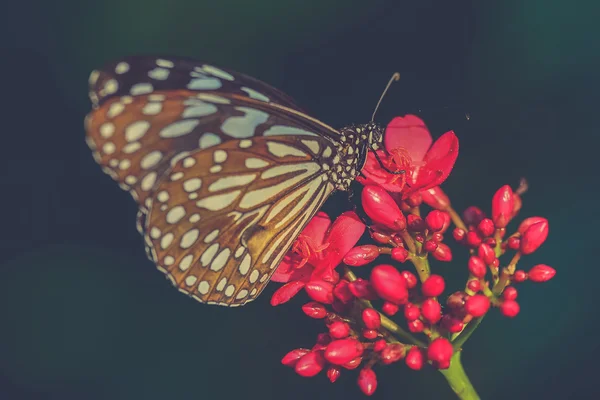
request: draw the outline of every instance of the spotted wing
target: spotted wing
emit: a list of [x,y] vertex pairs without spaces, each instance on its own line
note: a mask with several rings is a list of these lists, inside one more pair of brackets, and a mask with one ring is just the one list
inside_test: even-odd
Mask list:
[[91,101],[94,107],[98,107],[112,97],[135,96],[148,94],[153,92],[186,89],[191,91],[227,93],[281,105],[300,111],[300,109],[289,96],[267,84],[254,78],[234,71],[196,60],[181,57],[155,56],[130,56],[109,63],[101,69],[92,72],[89,79]]
[[262,290],[299,233],[322,205],[334,188],[323,165],[332,161],[323,157],[323,150],[329,146],[326,140],[313,136],[274,135],[270,137],[263,136],[237,141],[229,141],[215,147],[196,151],[176,163],[157,187],[145,224],[145,240],[153,260],[179,290],[204,303],[231,306],[242,305],[256,298]]

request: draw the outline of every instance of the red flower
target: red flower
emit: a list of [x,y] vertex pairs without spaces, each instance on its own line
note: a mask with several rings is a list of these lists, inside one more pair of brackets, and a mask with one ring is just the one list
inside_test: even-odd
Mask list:
[[326,213],[320,211],[310,221],[296,240],[292,248],[285,257],[271,278],[272,281],[288,283],[275,292],[271,301],[272,306],[286,302],[303,288],[308,281],[323,281],[331,283],[337,283],[339,276],[335,270],[349,250],[353,248],[364,232],[365,226],[354,212],[346,212],[342,214],[332,223]]
[[362,172],[366,178],[356,178],[364,184],[378,184],[390,192],[402,192],[402,197],[406,198],[414,193],[436,187],[446,180],[452,169],[457,158],[459,145],[456,135],[451,131],[447,132],[432,144],[432,138],[427,128],[421,119],[413,115],[408,115],[404,117],[396,117],[387,126],[384,138],[384,149],[378,150],[377,154],[387,169],[394,171],[405,170],[406,174],[392,174],[383,169],[372,152],[368,152],[366,164]]

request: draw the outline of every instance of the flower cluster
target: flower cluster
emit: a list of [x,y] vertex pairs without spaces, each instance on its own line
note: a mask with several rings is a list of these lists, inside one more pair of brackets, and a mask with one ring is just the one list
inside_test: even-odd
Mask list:
[[[365,222],[354,212],[345,212],[333,221],[322,211],[309,222],[271,280],[286,283],[274,293],[270,303],[275,306],[284,303],[303,290],[310,299],[301,309],[308,317],[325,321],[326,332],[319,334],[312,348],[297,348],[285,355],[281,362],[303,377],[314,376],[324,371],[331,382],[335,382],[344,370],[358,369],[358,387],[369,396],[378,388],[375,367],[402,361],[410,368],[417,370],[428,364],[441,370],[450,368],[465,341],[490,309],[495,306],[505,317],[515,317],[520,311],[516,286],[524,281],[543,282],[555,276],[555,269],[541,263],[526,271],[516,268],[521,258],[536,251],[548,237],[548,221],[541,217],[524,218],[515,231],[507,230],[508,224],[519,214],[526,185],[524,181],[514,190],[508,185],[502,187],[492,196],[490,214],[473,205],[460,214],[454,210],[448,197],[440,187],[452,170],[458,155],[458,140],[454,132],[447,132],[434,143],[423,121],[411,115],[395,118],[387,127],[383,149],[378,151],[379,162],[373,153],[369,153],[360,181],[363,185],[361,196],[362,213],[367,217]],[[446,295],[446,284],[443,276],[431,272],[429,257],[444,263],[452,262],[452,251],[448,243],[449,239],[471,254],[463,270],[452,269],[468,276],[464,288]],[[366,231],[370,239],[368,243],[358,245]],[[400,175],[389,171],[405,171]]]

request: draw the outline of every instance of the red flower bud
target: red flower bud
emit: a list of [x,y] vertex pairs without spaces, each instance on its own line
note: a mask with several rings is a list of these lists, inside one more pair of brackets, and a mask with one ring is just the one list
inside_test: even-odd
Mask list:
[[483,240],[479,233],[476,231],[468,231],[470,232],[466,233],[465,241],[468,246],[475,248],[481,244]]
[[381,352],[380,357],[382,363],[388,365],[398,361],[403,358],[405,354],[405,350],[403,345],[399,343],[388,344]]
[[308,353],[302,357],[298,360],[295,366],[295,372],[299,375],[305,377],[311,377],[316,375],[324,368],[325,364],[325,360],[321,351],[313,351]]
[[512,217],[514,209],[514,195],[510,185],[503,185],[494,195],[492,201],[492,218],[496,227],[499,228],[505,228]]
[[408,324],[408,326],[409,330],[413,333],[419,333],[423,331],[424,329],[424,325],[422,321],[418,319],[417,320],[411,321]]
[[343,303],[347,303],[354,298],[354,296],[350,290],[349,287],[349,282],[345,280],[340,280],[336,285],[333,290],[333,295]]
[[444,316],[441,323],[443,327],[451,333],[457,333],[463,330],[464,325],[461,320],[450,315],[444,315]]
[[467,288],[473,292],[477,293],[477,292],[481,290],[481,284],[479,280],[473,279],[474,280],[469,280],[467,284]]
[[429,299],[424,300],[421,306],[422,314],[425,319],[432,324],[437,323],[441,318],[441,307],[440,303],[436,300],[432,298],[427,298]]
[[516,300],[518,293],[517,289],[511,286],[507,287],[506,287],[503,292],[503,298],[506,300]]
[[526,272],[521,270],[516,270],[513,276],[513,281],[518,283],[523,282],[528,279],[528,276]]
[[421,349],[413,345],[408,351],[405,358],[405,362],[408,367],[414,370],[419,370],[423,367],[424,358],[423,353]]
[[375,309],[369,308],[365,308],[362,312],[362,318],[363,322],[368,329],[378,329],[381,325],[381,315]]
[[442,276],[434,274],[431,274],[423,283],[421,289],[424,296],[430,297],[434,297],[438,296],[442,294],[445,288],[445,282]]
[[332,366],[327,369],[327,376],[331,383],[335,383],[339,377],[341,373],[340,367]]
[[496,258],[494,250],[488,245],[485,243],[481,243],[483,244],[480,244],[477,250],[478,250],[478,256],[484,261],[486,265],[491,265],[494,261]]
[[337,365],[343,365],[362,355],[364,349],[362,344],[356,338],[346,338],[348,339],[333,340],[327,347],[324,354],[326,360],[332,364]]
[[414,214],[408,214],[407,219],[407,226],[410,231],[415,232],[423,232],[426,228],[426,223],[421,217]]
[[391,250],[391,256],[394,260],[402,263],[406,261],[408,257],[408,252],[405,248],[401,247],[396,247]]
[[409,321],[413,321],[419,318],[421,314],[420,308],[418,306],[411,303],[407,303],[404,307],[404,315],[408,322]]
[[441,231],[445,225],[446,219],[444,216],[445,212],[437,210],[432,210],[426,217],[425,221],[428,227],[431,231],[436,232]]
[[302,309],[305,314],[311,318],[320,319],[324,318],[327,314],[327,311],[325,307],[321,304],[317,302],[309,302],[302,306]]
[[433,257],[439,261],[448,262],[452,261],[452,254],[451,250],[447,245],[443,243],[439,243],[437,247],[434,252],[432,252]]
[[519,314],[520,308],[519,304],[516,301],[512,300],[504,300],[500,306],[500,310],[503,315],[507,317],[512,318]]
[[399,306],[393,303],[392,303],[385,301],[382,307],[382,311],[387,315],[392,316],[396,314],[399,310]]
[[463,213],[463,219],[465,223],[469,226],[477,226],[482,219],[486,217],[482,210],[475,206],[469,206]]
[[491,237],[489,237],[485,239],[484,242],[485,243],[489,246],[493,248],[497,245],[495,244],[497,244],[495,239]]
[[359,246],[352,249],[344,256],[343,261],[346,264],[350,266],[362,266],[367,264],[375,260],[379,255],[379,248],[374,245],[362,245],[364,246]]
[[382,299],[395,304],[404,304],[408,299],[408,295],[407,282],[397,269],[390,265],[384,264],[374,267],[371,273],[370,280],[373,289]]
[[466,300],[465,304],[465,308],[466,312],[476,318],[483,316],[488,310],[490,306],[490,301],[488,297],[484,295],[480,294],[475,295],[470,297]]
[[363,337],[371,340],[377,338],[379,334],[377,330],[375,329],[363,329],[362,332]]
[[438,247],[438,243],[434,240],[428,240],[424,242],[423,249],[428,252],[434,252]]
[[350,327],[346,322],[342,321],[334,321],[329,327],[329,333],[332,338],[337,339],[342,339],[346,337],[350,334]]
[[416,277],[412,272],[408,271],[404,270],[406,271],[401,271],[401,274],[404,278],[406,280],[407,286],[410,289],[414,288],[417,284],[418,282]]
[[522,235],[520,243],[520,252],[525,255],[530,254],[537,250],[544,242],[548,235],[548,230],[549,230],[547,221],[543,221],[530,225],[527,229]]
[[538,264],[530,269],[528,273],[529,280],[535,282],[545,282],[551,279],[555,276],[556,270],[549,266],[542,264]]
[[522,236],[528,228],[532,225],[537,223],[542,222],[548,223],[548,220],[545,218],[536,216],[534,217],[529,217],[522,221],[518,228],[518,231]]
[[362,357],[358,357],[354,359],[343,365],[343,367],[349,370],[357,369],[356,368],[360,365],[362,361]]
[[468,267],[469,271],[473,276],[478,278],[482,278],[485,276],[487,269],[485,263],[480,257],[476,256],[471,256],[469,259],[468,263]]
[[449,340],[442,337],[438,337],[431,342],[427,350],[427,355],[428,359],[432,362],[434,366],[440,369],[447,369],[450,364],[450,360],[453,354],[453,347]]
[[458,242],[460,242],[465,239],[466,234],[465,230],[464,230],[460,228],[455,228],[453,231],[453,238]]
[[440,210],[446,210],[450,205],[450,201],[448,197],[438,185],[434,187],[420,192],[423,202],[424,202],[431,207]]
[[350,283],[348,287],[350,291],[355,297],[364,299],[369,300],[375,300],[378,298],[377,294],[373,289],[371,282],[368,281],[361,278],[359,278],[354,281]]
[[334,299],[333,295],[333,291],[334,285],[328,282],[322,281],[311,281],[306,283],[305,290],[308,295],[314,300],[321,303],[328,304],[332,304]]
[[513,237],[508,238],[507,243],[508,248],[515,250],[519,249],[520,245],[520,238],[516,237],[513,236]]
[[361,390],[365,395],[370,396],[376,391],[377,385],[377,380],[375,372],[370,368],[363,368],[359,373],[357,381],[358,385]]
[[405,203],[410,207],[416,207],[422,204],[422,197],[420,193],[414,193],[410,195],[405,199]]
[[444,240],[444,236],[439,232],[437,232],[432,235],[432,239],[436,241],[437,242],[442,242]]
[[287,283],[276,290],[272,297],[270,302],[272,306],[276,306],[287,302],[301,290],[305,285],[305,283],[301,281],[293,281]]
[[478,230],[480,234],[484,237],[488,237],[494,234],[495,228],[494,223],[491,219],[487,218],[483,218],[479,223],[477,227]]
[[282,358],[281,363],[286,366],[293,367],[294,367],[299,359],[310,352],[310,350],[308,349],[303,348],[299,348],[293,350],[289,352]]
[[385,339],[379,339],[381,340],[377,340],[373,345],[373,351],[378,352],[379,352],[386,348],[387,347],[387,343]]
[[389,243],[391,239],[390,235],[381,232],[375,231],[371,231],[370,234],[371,238],[375,241],[381,244],[385,244],[385,245],[389,244]]
[[364,210],[369,217],[375,222],[394,230],[402,230],[406,228],[406,219],[399,208],[397,204],[387,191],[381,187],[376,185],[368,185],[363,188],[361,197]]

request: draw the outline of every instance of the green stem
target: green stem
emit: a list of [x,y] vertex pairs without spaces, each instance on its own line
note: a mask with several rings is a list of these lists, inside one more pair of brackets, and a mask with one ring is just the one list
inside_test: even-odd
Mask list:
[[458,351],[452,356],[451,360],[450,367],[444,370],[440,370],[446,379],[448,383],[459,399],[466,400],[478,400],[480,398],[465,372],[462,366],[460,358],[462,352]]
[[466,341],[472,334],[481,322],[483,320],[483,316],[479,318],[476,318],[470,321],[467,325],[463,330],[463,331],[453,336],[452,341],[453,346],[456,352],[460,352],[462,350],[462,346]]

